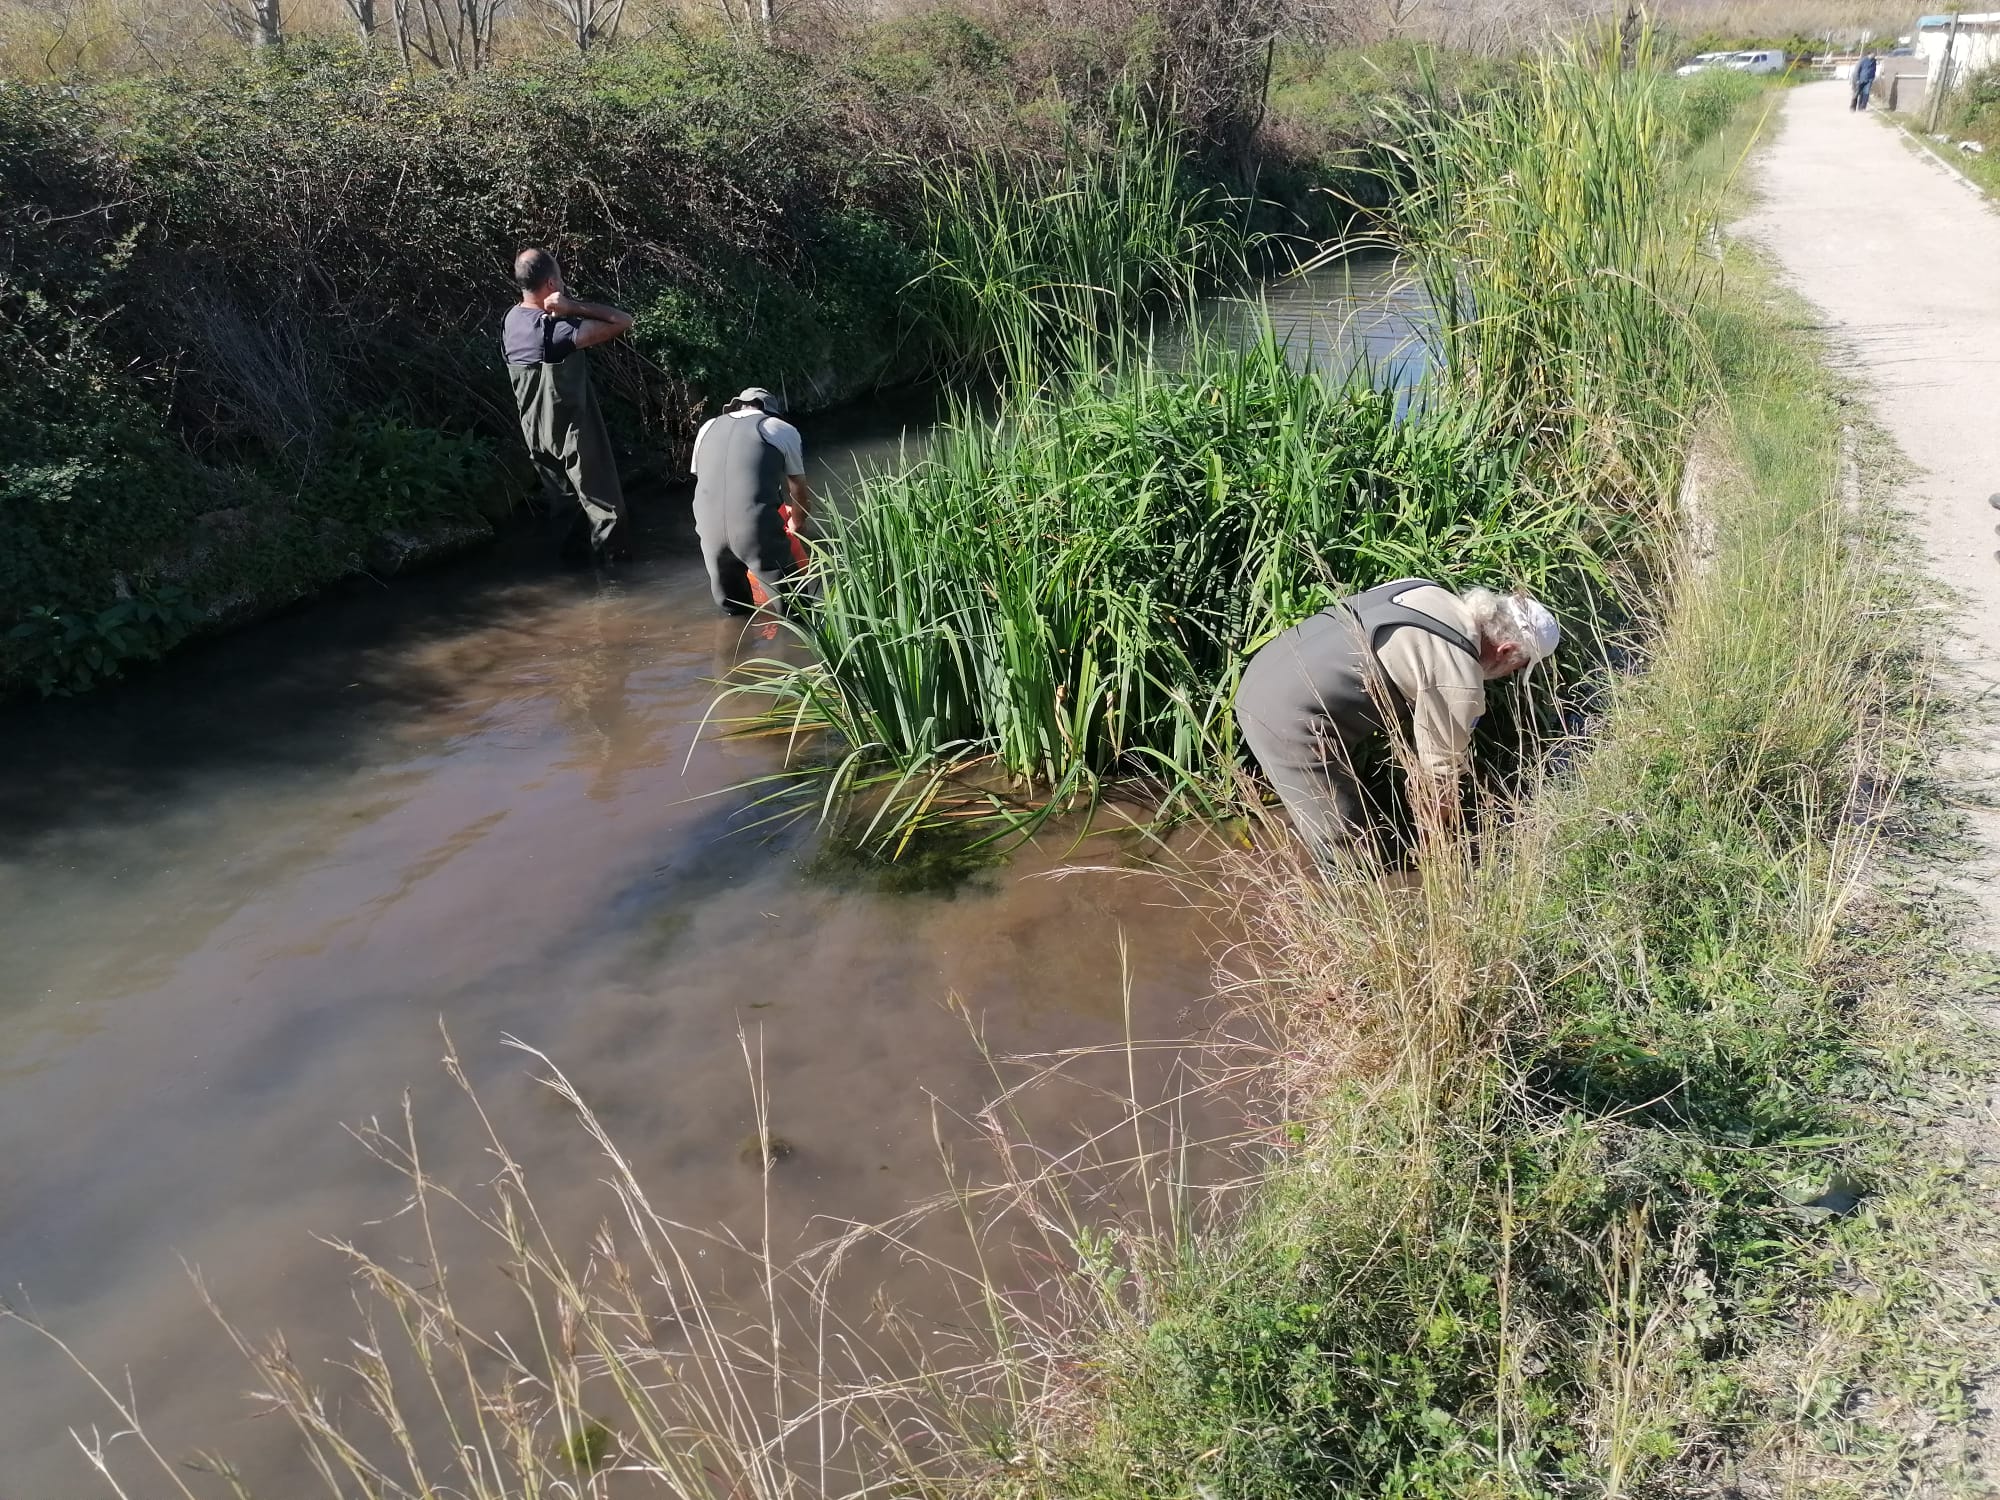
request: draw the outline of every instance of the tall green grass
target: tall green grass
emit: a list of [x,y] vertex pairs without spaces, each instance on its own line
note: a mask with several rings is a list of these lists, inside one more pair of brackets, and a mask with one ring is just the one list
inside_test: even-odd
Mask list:
[[1129,94],[1113,100],[1102,139],[1071,132],[1057,160],[996,149],[955,165],[930,168],[921,177],[929,263],[915,290],[940,351],[963,369],[997,362],[1009,379],[1032,381],[1047,355],[1081,350],[1086,361],[1155,314],[1186,313],[1203,289],[1246,273],[1250,244],[1244,206],[1193,173],[1187,144],[1169,125],[1149,119]]
[[[1234,887],[1248,935],[1230,963],[1269,1028],[1267,1171],[1239,1219],[1221,1234],[1124,1238],[1069,1277],[1082,1330],[1053,1335],[1020,1314],[1019,1367],[1033,1377],[993,1492],[1097,1500],[1343,1496],[1515,1499],[1705,1494],[1725,1472],[1733,1492],[1856,1496],[1953,1491],[1953,1454],[1922,1434],[1966,1418],[1964,1371],[1932,1352],[1924,1263],[1950,1200],[1951,1142],[1913,1142],[1904,1115],[1939,1059],[1900,986],[1929,955],[1907,904],[1874,871],[1923,704],[1891,536],[1843,508],[1833,383],[1758,285],[1693,309],[1701,361],[1717,373],[1702,440],[1701,533],[1662,536],[1661,607],[1645,673],[1613,682],[1593,752],[1509,816],[1480,852],[1433,831],[1413,885],[1394,885],[1360,862],[1331,878],[1246,858]],[[1729,166],[1709,155],[1695,187],[1665,177],[1655,213],[1698,231],[1683,194],[1705,194]],[[1659,440],[1644,411],[1602,414],[1629,443]],[[1624,399],[1661,401],[1662,385],[1632,370]],[[1602,75],[1607,92],[1663,85]],[[1551,451],[1579,454],[1559,428]]]
[[[1272,337],[1237,346],[1201,338],[1169,369],[1142,342],[1101,338],[1155,305],[1189,311],[1208,240],[1168,138],[1128,120],[1112,178],[1069,178],[1037,200],[993,163],[934,187],[937,257],[930,276],[966,350],[1005,348],[1010,379],[997,420],[960,416],[913,472],[873,478],[828,526],[814,565],[820,601],[802,623],[812,665],[753,664],[747,685],[777,695],[776,722],[838,742],[829,805],[862,784],[894,788],[874,826],[899,831],[977,777],[975,799],[1035,815],[1128,778],[1159,808],[1218,805],[1238,759],[1229,707],[1244,659],[1261,641],[1342,593],[1402,575],[1534,588],[1578,625],[1629,612],[1694,408],[1714,380],[1693,312],[1715,272],[1700,250],[1711,209],[1691,199],[1664,201],[1673,167],[1733,103],[1740,82],[1692,90],[1650,70],[1643,42],[1637,68],[1577,53],[1537,62],[1475,107],[1437,97],[1385,107],[1396,144],[1381,172],[1396,194],[1383,231],[1413,258],[1437,306],[1437,377],[1408,413],[1362,384],[1293,371]],[[1071,371],[1049,376],[1049,350],[1070,350]]]
[[1716,200],[1666,199],[1673,166],[1706,140],[1758,85],[1741,75],[1712,74],[1684,83],[1665,74],[1650,32],[1640,37],[1630,66],[1621,66],[1616,46],[1536,59],[1475,110],[1447,104],[1434,86],[1427,102],[1394,101],[1383,110],[1395,143],[1385,150],[1393,186],[1384,231],[1415,261],[1436,311],[1438,349],[1457,393],[1485,404],[1512,431],[1536,438],[1573,482],[1590,487],[1602,503],[1644,502],[1669,487],[1684,442],[1687,413],[1715,389],[1715,374],[1695,314],[1718,274],[1711,250]]
[[1276,631],[1354,588],[1417,573],[1455,585],[1500,580],[1524,584],[1579,612],[1606,583],[1600,526],[1586,502],[1540,491],[1525,477],[1522,443],[1497,440],[1479,408],[1455,401],[1400,417],[1396,395],[1294,368],[1269,332],[1246,348],[1200,339],[1174,369],[1141,360],[1014,399],[996,420],[960,416],[912,470],[868,479],[850,505],[828,516],[815,567],[820,597],[798,626],[813,648],[807,666],[766,665],[752,677],[788,726],[837,735],[850,775],[891,774],[910,795],[887,825],[900,828],[948,776],[976,775],[1043,808],[1094,793],[1108,777],[1144,778],[1158,802],[1222,801],[1237,754],[1231,700],[1246,655]]
[[1476,864],[1462,844],[1433,842],[1414,888],[1396,889],[1362,868],[1329,880],[1245,861],[1236,888],[1249,935],[1231,962],[1273,1038],[1266,1082],[1276,1120],[1266,1176],[1231,1229],[1194,1240],[1128,1239],[1110,1270],[1145,1287],[1141,1303],[1100,1265],[1075,1277],[1087,1352],[1047,1334],[1013,1447],[1031,1456],[1021,1494],[1113,1500],[1157,1497],[1661,1497],[1701,1493],[1725,1463],[1744,1492],[1858,1496],[1950,1491],[1950,1455],[1908,1435],[1964,1417],[1962,1378],[1919,1331],[1934,1292],[1912,1265],[1935,1250],[1950,1144],[1913,1144],[1903,1119],[1926,1059],[1925,1021],[1889,990],[1929,955],[1873,872],[1922,701],[1880,535],[1858,535],[1840,506],[1838,412],[1810,352],[1760,309],[1736,323],[1727,404],[1709,441],[1703,502],[1719,525],[1709,551],[1681,553],[1648,672],[1615,685],[1598,745],[1568,780],[1519,808]]

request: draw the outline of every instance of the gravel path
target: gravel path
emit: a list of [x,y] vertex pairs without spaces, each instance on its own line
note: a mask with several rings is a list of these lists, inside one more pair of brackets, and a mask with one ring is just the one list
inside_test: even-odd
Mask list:
[[[1970,185],[1912,146],[1882,119],[1849,112],[1845,83],[1800,86],[1785,97],[1781,126],[1752,169],[1760,203],[1736,229],[1772,255],[1787,282],[1822,313],[1835,356],[1858,375],[1878,420],[1909,459],[1910,473],[1874,492],[1896,489],[1929,556],[1931,572],[1961,601],[1945,649],[1968,697],[1967,744],[1945,769],[1965,793],[1960,800],[1984,853],[1953,868],[1945,877],[1980,913],[1973,939],[2000,950],[2000,734],[2000,568],[1991,495],[2000,489],[2000,214]],[[1990,1099],[1958,1119],[1954,1132],[1968,1151],[1974,1195],[1993,1192],[2000,1159],[2000,1113]],[[1991,1481],[2000,1477],[1999,1391],[1989,1377],[1975,1396],[1980,1418],[1967,1465]],[[1973,1292],[1964,1329],[1975,1345],[1990,1340],[1993,1318]],[[1967,1247],[1973,1262],[1992,1265],[1992,1247]]]
[[[1878,418],[1916,469],[1901,491],[1936,576],[1965,599],[1949,649],[1982,704],[2000,708],[2000,563],[1995,557],[2000,512],[1987,502],[2000,488],[2000,217],[1973,189],[1909,145],[1881,119],[1848,111],[1846,84],[1831,82],[1797,87],[1784,100],[1782,124],[1753,167],[1761,203],[1736,229],[1771,253],[1791,285],[1823,313],[1835,353],[1861,376]],[[1966,875],[1985,915],[1988,943],[2000,948],[2000,865],[1991,858]],[[2000,775],[2000,749],[1988,743],[1959,772],[1976,787]],[[1989,850],[2000,850],[2000,805],[1968,807]]]

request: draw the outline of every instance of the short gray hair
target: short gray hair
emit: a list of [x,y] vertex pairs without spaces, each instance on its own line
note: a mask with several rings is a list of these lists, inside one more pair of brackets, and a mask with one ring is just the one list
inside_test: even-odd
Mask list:
[[1516,646],[1528,663],[1539,662],[1553,653],[1560,636],[1556,623],[1545,607],[1527,593],[1518,591],[1504,595],[1482,586],[1466,590],[1460,597],[1474,622],[1482,642]]

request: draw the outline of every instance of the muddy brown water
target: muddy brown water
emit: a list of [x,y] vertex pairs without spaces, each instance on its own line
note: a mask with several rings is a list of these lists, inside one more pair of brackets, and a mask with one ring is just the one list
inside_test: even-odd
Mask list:
[[[342,1126],[396,1114],[408,1089],[428,1160],[476,1181],[483,1141],[438,1064],[447,1027],[552,1220],[579,1239],[607,1208],[589,1146],[502,1037],[540,1047],[577,1082],[672,1218],[757,1234],[763,1184],[742,1149],[756,1122],[741,1037],[759,1054],[771,1125],[793,1148],[770,1174],[773,1241],[787,1254],[846,1220],[884,1220],[944,1185],[934,1131],[971,1148],[970,1114],[996,1087],[965,1020],[1000,1054],[1116,1045],[1128,1022],[1141,1037],[1188,1037],[1203,1026],[1217,932],[1163,880],[1141,872],[1058,874],[1075,861],[1117,864],[1123,847],[1052,842],[953,889],[897,895],[829,862],[813,829],[751,829],[745,783],[776,768],[779,748],[704,730],[715,679],[759,643],[713,612],[686,533],[683,498],[661,503],[646,558],[605,572],[553,572],[535,551],[507,553],[385,590],[361,590],[187,653],[150,674],[79,701],[12,708],[0,727],[0,1283],[114,1380],[128,1370],[144,1418],[168,1453],[224,1452],[268,1495],[301,1492],[291,1436],[243,1400],[254,1379],[194,1295],[184,1261],[247,1330],[283,1328],[308,1361],[335,1354],[358,1327],[342,1262],[315,1235],[379,1237],[404,1195]],[[66,1430],[116,1424],[60,1356],[18,1327],[0,1326],[0,1500],[102,1494]],[[1278,321],[1332,348],[1359,305],[1377,358],[1408,344],[1379,267],[1274,288]],[[926,409],[890,405],[803,423],[822,492],[921,443]],[[1027,1096],[1024,1120],[1047,1143],[1116,1121],[1119,1066]],[[895,1295],[916,1272],[885,1255],[855,1273]],[[1141,1086],[1167,1087],[1165,1053]]]

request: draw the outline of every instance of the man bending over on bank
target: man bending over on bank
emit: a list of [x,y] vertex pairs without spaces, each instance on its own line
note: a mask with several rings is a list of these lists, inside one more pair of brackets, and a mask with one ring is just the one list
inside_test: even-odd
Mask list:
[[752,387],[742,392],[699,429],[690,462],[696,481],[694,500],[695,522],[716,605],[732,613],[749,613],[758,605],[752,582],[774,601],[801,564],[787,528],[785,510],[789,501],[792,523],[803,526],[813,497],[805,480],[802,438],[796,428],[781,419],[779,401],[764,388]]
[[1469,762],[1471,735],[1485,708],[1485,685],[1550,656],[1560,641],[1558,625],[1545,607],[1525,594],[1500,595],[1477,587],[1460,596],[1424,579],[1403,579],[1350,597],[1279,635],[1258,651],[1244,671],[1235,705],[1244,738],[1303,839],[1320,857],[1365,835],[1369,818],[1356,763],[1376,764],[1393,751],[1392,734],[1415,752],[1408,785],[1412,809],[1440,819],[1456,808],[1457,785]]
[[[584,351],[623,335],[632,325],[632,315],[615,307],[570,298],[556,257],[542,248],[527,248],[516,257],[513,272],[522,300],[506,315],[502,343],[524,438],[542,484],[553,522],[564,535],[572,534],[579,519],[588,525],[588,543],[594,555],[604,555],[622,513],[622,489],[603,418],[597,404]],[[568,512],[573,503],[581,516]]]

